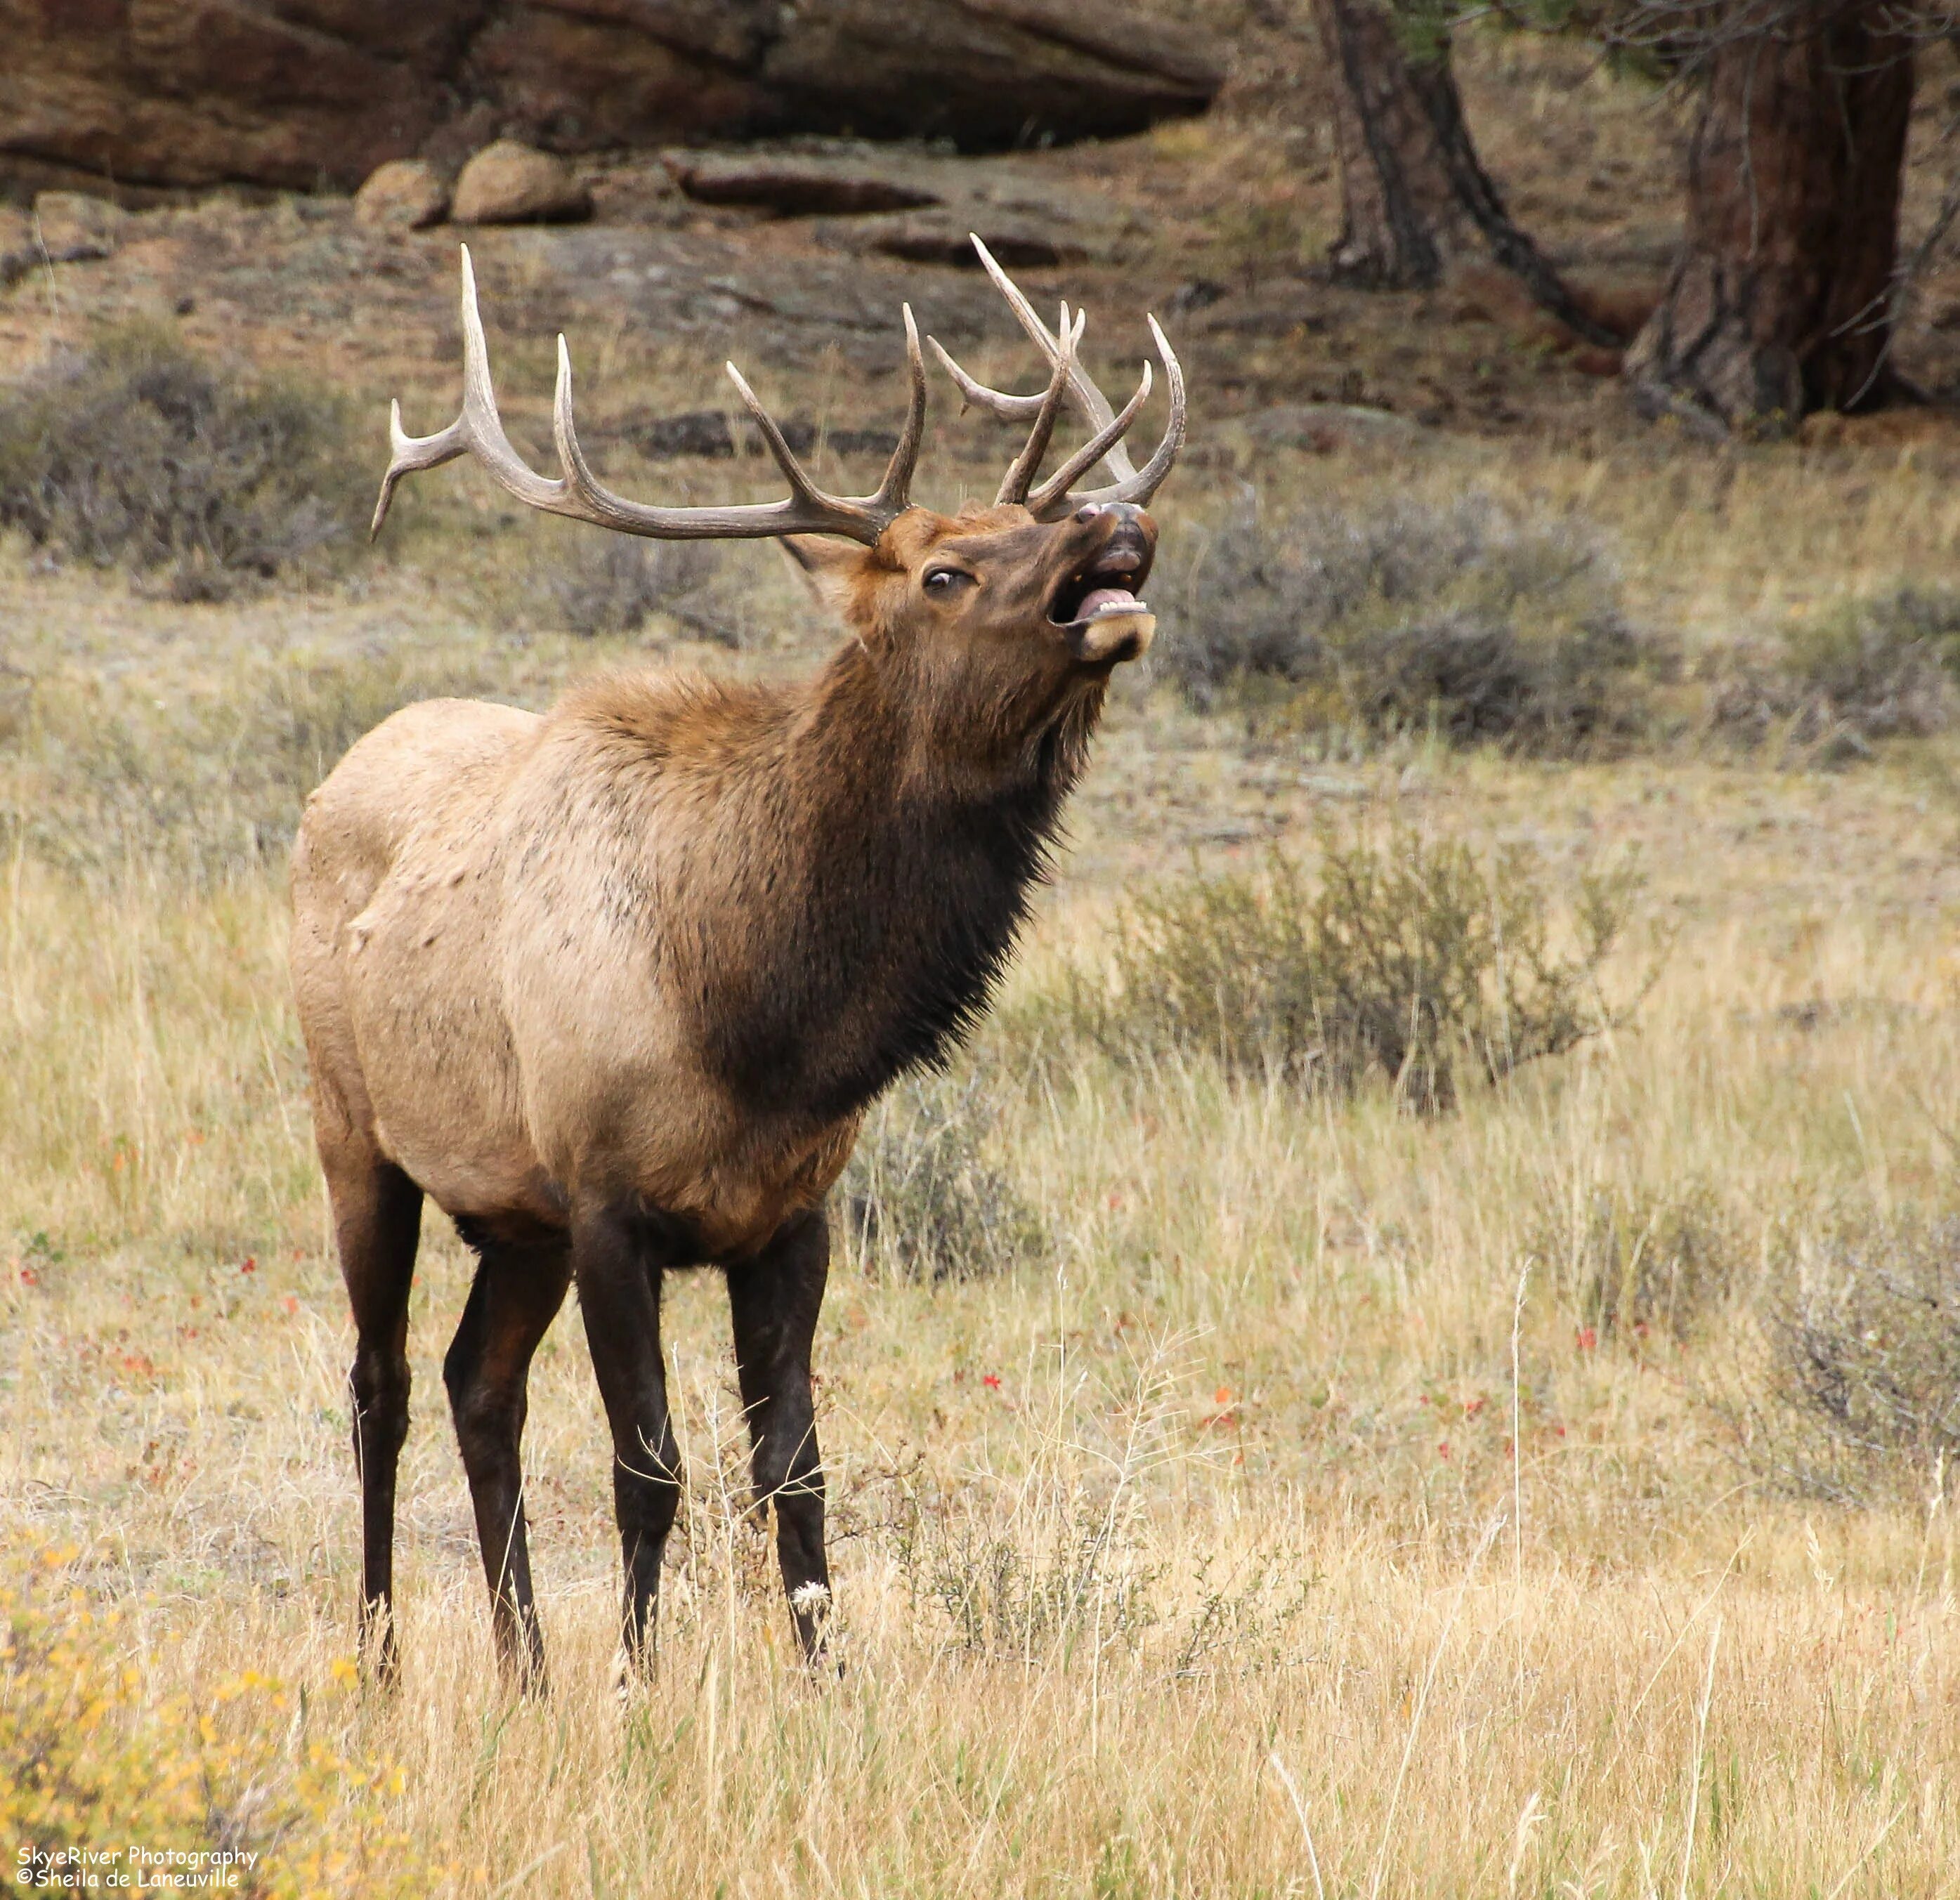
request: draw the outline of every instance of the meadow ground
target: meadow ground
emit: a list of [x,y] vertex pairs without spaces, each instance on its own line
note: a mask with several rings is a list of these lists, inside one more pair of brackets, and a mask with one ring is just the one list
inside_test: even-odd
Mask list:
[[[810,664],[826,638],[765,550],[740,551],[635,634],[565,631],[568,574],[590,551],[555,524],[517,520],[469,475],[428,478],[373,558],[228,601],[0,546],[0,1834],[18,1845],[238,1849],[265,1892],[730,1895],[1936,1895],[1960,1892],[1960,1600],[1955,1600],[1951,1393],[1960,1387],[1960,1307],[1952,1284],[1955,1141],[1960,1141],[1960,802],[1954,739],[1813,730],[1786,707],[1739,737],[1720,715],[1736,656],[1771,647],[1842,603],[1954,577],[1960,524],[1952,425],[1909,417],[1815,427],[1786,447],[1705,451],[1637,431],[1572,367],[1453,319],[1317,289],[1326,322],[1204,332],[1192,351],[1223,392],[1163,510],[1167,643],[1201,636],[1204,551],[1252,483],[1268,521],[1368,525],[1456,519],[1465,500],[1590,551],[1618,612],[1656,640],[1653,711],[1612,756],[1534,761],[1418,732],[1384,740],[1291,718],[1284,695],[1195,711],[1164,676],[1125,678],[1073,815],[1074,837],[994,1021],[953,1085],[976,1104],[985,1175],[1015,1207],[1016,1247],[975,1278],[921,1282],[854,1244],[842,1248],[817,1346],[842,1674],[813,1681],[792,1654],[763,1533],[742,1514],[740,1424],[721,1292],[711,1276],[676,1276],[665,1311],[689,1476],[665,1585],[657,1675],[622,1701],[606,1439],[574,1311],[539,1358],[525,1442],[531,1524],[554,1688],[520,1701],[500,1685],[460,1463],[441,1399],[468,1258],[444,1221],[427,1222],[410,1336],[416,1415],[403,1466],[398,1562],[405,1679],[393,1700],[365,1695],[353,1670],[356,1500],[344,1370],[351,1355],[284,965],[283,852],[296,802],[352,735],[424,693],[461,688],[525,703],[598,664],[654,661],[767,672]],[[1122,928],[1124,898],[1258,866],[1269,848],[1313,863],[1322,830],[1517,847],[1563,907],[1581,870],[1633,855],[1647,879],[1608,990],[1633,1009],[1570,1054],[1468,1086],[1454,1112],[1314,1095],[1281,1073],[1229,1076],[1201,1050],[1128,1059],[1072,1037],[1058,996]],[[188,211],[89,277],[23,284],[0,307],[11,335],[74,339],[196,281],[192,342],[248,335],[262,358],[289,364],[315,347],[362,402],[406,389],[418,427],[453,389],[447,239],[394,240],[370,275],[323,263],[326,237],[290,206]],[[539,395],[544,333],[587,286],[590,234],[507,234],[485,246],[487,278],[511,298],[499,361]],[[1058,159],[1145,195],[1175,173],[1186,222],[1265,160],[1255,118]],[[1276,445],[1247,433],[1258,409],[1324,374],[1329,395],[1470,392],[1447,424]],[[1472,79],[1611,147],[1599,175],[1625,183],[1648,103],[1478,68]],[[821,420],[869,390],[884,402],[887,336],[792,351],[772,373]],[[654,350],[622,316],[601,366],[619,400],[686,407],[714,335]],[[1254,310],[1270,232],[1220,221],[1148,265],[1160,287],[1223,256],[1247,276],[1217,308]],[[969,426],[924,488],[977,485],[991,453]],[[695,260],[752,240],[714,222],[659,237]],[[362,296],[438,314],[337,329]],[[1294,202],[1302,230],[1328,217],[1309,167]],[[752,462],[680,472],[760,491]]]

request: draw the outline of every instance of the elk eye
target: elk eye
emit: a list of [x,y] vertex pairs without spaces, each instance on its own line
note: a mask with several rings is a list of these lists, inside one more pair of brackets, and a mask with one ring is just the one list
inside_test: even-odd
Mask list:
[[924,577],[923,585],[929,593],[943,596],[949,594],[956,589],[959,585],[971,582],[972,577],[961,570],[942,569],[931,571]]

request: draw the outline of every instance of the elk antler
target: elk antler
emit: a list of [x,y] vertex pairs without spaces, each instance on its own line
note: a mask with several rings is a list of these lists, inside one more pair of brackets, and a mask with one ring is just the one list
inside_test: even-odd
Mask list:
[[1056,356],[1049,385],[1042,396],[1035,399],[1032,427],[1024,447],[1007,471],[996,497],[996,505],[1027,503],[1032,479],[1048,448],[1086,321],[1086,313],[1078,311],[1073,321],[1066,301],[1061,305]]
[[653,538],[697,539],[832,534],[874,545],[885,528],[909,506],[908,492],[922,440],[928,396],[924,361],[910,306],[903,306],[910,392],[907,420],[878,490],[869,496],[839,498],[816,488],[740,373],[730,362],[726,370],[793,492],[780,503],[667,508],[629,501],[600,484],[585,460],[574,428],[571,364],[565,338],[560,335],[553,417],[555,442],[565,475],[556,481],[539,475],[527,465],[504,432],[495,398],[469,251],[462,246],[461,318],[464,345],[464,396],[457,421],[434,435],[414,438],[402,429],[399,401],[391,405],[392,460],[382,483],[370,535],[379,533],[401,476],[473,453],[502,487],[528,506],[622,532]]
[[[1122,441],[1152,387],[1152,371],[1146,362],[1140,387],[1119,415],[1081,366],[1073,347],[1080,332],[1079,316],[1074,341],[1052,332],[977,234],[971,239],[982,264],[1026,332],[1048,361],[1055,375],[1048,392],[1022,396],[991,389],[971,377],[935,339],[928,338],[936,357],[960,389],[966,403],[986,409],[1002,420],[1021,422],[1039,418],[1058,388],[1064,389],[1095,434],[1026,503],[1038,519],[1055,519],[1087,503],[1149,502],[1173,466],[1185,436],[1187,418],[1185,383],[1179,361],[1153,316],[1147,316],[1148,328],[1168,377],[1171,408],[1165,432],[1155,453],[1140,472]],[[1068,486],[1099,460],[1105,462],[1115,480],[1105,488],[1076,493]]]

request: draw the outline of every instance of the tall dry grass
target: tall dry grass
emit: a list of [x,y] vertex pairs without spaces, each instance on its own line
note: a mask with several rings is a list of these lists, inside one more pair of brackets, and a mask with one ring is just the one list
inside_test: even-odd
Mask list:
[[[836,1519],[841,1679],[810,1681],[794,1662],[763,1536],[740,1515],[740,1427],[718,1286],[682,1276],[667,1309],[691,1482],[667,1581],[658,1678],[620,1704],[614,1691],[616,1571],[603,1423],[571,1315],[539,1355],[526,1459],[555,1692],[536,1705],[509,1700],[495,1675],[466,1498],[434,1375],[466,1282],[466,1257],[432,1219],[412,1322],[418,1398],[400,1514],[405,1689],[379,1705],[345,1686],[358,1556],[342,1373],[350,1346],[307,1144],[303,1078],[283,978],[281,894],[262,878],[194,893],[137,879],[88,895],[19,854],[8,868],[0,956],[8,1110],[0,1131],[5,1407],[0,1530],[40,1600],[75,1589],[121,1621],[87,1638],[135,1675],[105,1731],[168,1755],[170,1710],[203,1708],[270,1746],[236,1771],[271,1793],[236,1824],[287,1889],[363,1891],[387,1871],[412,1891],[523,1892],[1943,1894],[1960,1860],[1952,1527],[1933,1473],[1836,1511],[1765,1490],[1713,1404],[1761,1349],[1748,1314],[1791,1222],[1939,1196],[1958,1049],[1940,921],[1881,929],[1844,913],[1773,940],[1789,917],[1691,917],[1637,1027],[1437,1119],[1401,1114],[1386,1092],[1335,1104],[1171,1055],[1141,1070],[1088,1058],[1018,1085],[1004,1045],[978,1056],[1001,1106],[999,1155],[1052,1240],[1047,1265],[936,1285],[839,1263],[817,1355]],[[1604,1194],[1642,1206],[1693,1186],[1723,1210],[1729,1273],[1682,1333],[1586,1334],[1589,1211]],[[1050,913],[1007,1016],[1103,929],[1102,899],[1082,892]],[[299,1799],[306,1750],[284,1746],[304,1690],[307,1737],[345,1768]],[[1584,780],[1594,802],[1652,792],[1631,767]],[[1800,1025],[1780,1004],[1815,995],[1866,1001]],[[1532,781],[1457,788],[1488,814]]]
[[[939,1268],[876,1231],[838,1260],[818,1349],[844,1673],[812,1682],[794,1663],[764,1534],[740,1514],[741,1425],[714,1277],[675,1276],[666,1333],[690,1479],[667,1582],[657,1679],[617,1699],[608,1443],[574,1314],[539,1352],[525,1452],[555,1691],[513,1701],[495,1677],[471,1519],[438,1372],[467,1282],[467,1257],[432,1217],[411,1319],[416,1417],[403,1466],[399,1547],[406,1680],[392,1703],[349,1682],[359,1555],[344,1374],[352,1346],[309,1141],[275,848],[333,733],[439,680],[530,702],[625,648],[522,631],[542,542],[492,537],[475,498],[407,525],[406,567],[360,590],[224,609],[138,599],[78,577],[0,574],[11,671],[0,679],[0,1584],[14,1647],[0,1662],[0,1822],[18,1837],[242,1842],[272,1892],[1267,1895],[1934,1895],[1960,1889],[1960,1704],[1949,1474],[1908,1443],[1867,1457],[1780,1396],[1774,1314],[1950,1213],[1960,1050],[1960,822],[1939,739],[1838,774],[1780,770],[1777,748],[1537,766],[1405,738],[1322,767],[1126,685],[1075,810],[1081,845],[954,1098],[975,1133],[927,1196],[963,1237],[1026,1234],[1015,1257]],[[1299,843],[1331,809],[1526,853],[1554,891],[1634,848],[1665,964],[1632,1022],[1429,1117],[1404,1113],[1386,1086],[1322,1095],[1172,1048],[1121,1063],[1077,1043],[1042,1052],[1060,968],[1106,961],[1117,894],[1186,863],[1253,864],[1262,828]],[[1382,492],[1411,507],[1500,491],[1593,525],[1614,549],[1635,619],[1678,631],[1689,653],[1950,563],[1960,515],[1938,470],[1841,449],[1643,462],[1455,443],[1408,466],[1365,451],[1261,469],[1266,491],[1309,510]],[[912,1193],[930,1097],[897,1105],[880,1191]],[[1176,555],[1224,512],[1195,470]],[[962,1227],[959,1196],[985,1190],[998,1217]],[[467,553],[474,596],[441,579]]]

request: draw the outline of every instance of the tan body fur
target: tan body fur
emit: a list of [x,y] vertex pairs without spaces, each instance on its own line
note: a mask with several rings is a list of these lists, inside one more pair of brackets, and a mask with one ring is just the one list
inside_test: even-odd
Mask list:
[[728,960],[742,955],[740,918],[716,931],[711,892],[743,850],[741,810],[721,776],[752,758],[781,755],[792,712],[780,697],[695,681],[625,678],[588,688],[546,717],[469,702],[434,701],[399,713],[358,745],[310,803],[294,863],[294,967],[317,1091],[322,1149],[347,1140],[393,1161],[447,1212],[495,1230],[564,1227],[579,1188],[631,1193],[694,1228],[703,1260],[730,1260],[752,1252],[792,1213],[820,1201],[847,1155],[856,1117],[813,1127],[804,1117],[755,1119],[718,1080],[695,1031],[717,993],[740,987],[740,967],[702,967],[692,952],[712,931]]

